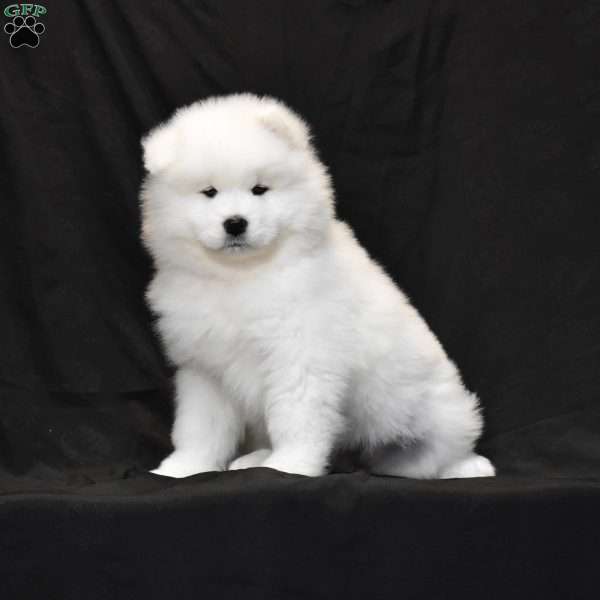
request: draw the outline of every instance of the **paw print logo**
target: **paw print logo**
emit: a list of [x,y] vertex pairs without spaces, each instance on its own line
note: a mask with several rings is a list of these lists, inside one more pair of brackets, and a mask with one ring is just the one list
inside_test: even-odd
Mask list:
[[38,46],[40,41],[39,36],[43,34],[46,27],[33,16],[30,15],[25,18],[21,16],[15,16],[11,22],[5,24],[4,30],[10,37],[10,47],[17,48],[24,45],[34,48]]

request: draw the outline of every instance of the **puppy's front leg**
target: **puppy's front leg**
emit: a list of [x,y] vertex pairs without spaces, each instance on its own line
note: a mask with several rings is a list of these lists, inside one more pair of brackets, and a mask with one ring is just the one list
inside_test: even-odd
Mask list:
[[172,439],[175,450],[172,454],[163,460],[161,465],[152,473],[174,477],[184,477],[202,472],[224,470],[234,454],[242,430],[240,418],[231,402],[223,393],[217,382],[208,375],[188,368],[180,368],[176,375],[176,407],[175,420],[172,433]]
[[280,371],[275,385],[271,386],[266,408],[267,427],[273,450],[262,466],[286,472],[314,476],[318,476],[326,473],[330,456],[335,442],[344,427],[344,421],[340,409],[344,385],[342,379],[324,366],[304,366],[296,364]]

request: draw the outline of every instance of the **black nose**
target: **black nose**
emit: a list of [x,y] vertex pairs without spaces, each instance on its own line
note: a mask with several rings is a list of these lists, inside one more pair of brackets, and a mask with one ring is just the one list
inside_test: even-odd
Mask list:
[[248,221],[244,218],[240,216],[234,216],[227,219],[223,222],[223,227],[227,233],[233,236],[238,236],[242,234],[246,231],[248,225]]

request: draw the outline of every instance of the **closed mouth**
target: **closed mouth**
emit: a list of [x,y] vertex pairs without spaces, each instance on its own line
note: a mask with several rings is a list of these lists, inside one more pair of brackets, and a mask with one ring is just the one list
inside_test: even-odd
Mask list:
[[233,239],[231,240],[227,240],[224,245],[225,250],[226,249],[240,249],[249,247],[248,243],[242,240],[239,240]]

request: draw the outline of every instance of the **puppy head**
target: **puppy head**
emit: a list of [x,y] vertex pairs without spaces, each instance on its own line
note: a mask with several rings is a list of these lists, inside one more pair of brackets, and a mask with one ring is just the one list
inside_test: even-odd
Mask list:
[[208,98],[179,110],[169,121],[150,132],[142,141],[145,167],[148,172],[143,191],[143,237],[151,252],[159,259],[165,254],[185,261],[184,245],[188,252],[192,247],[219,261],[235,261],[267,254],[291,238],[315,244],[323,236],[333,215],[333,195],[326,169],[318,160],[311,144],[309,130],[303,120],[278,100],[247,94]]

